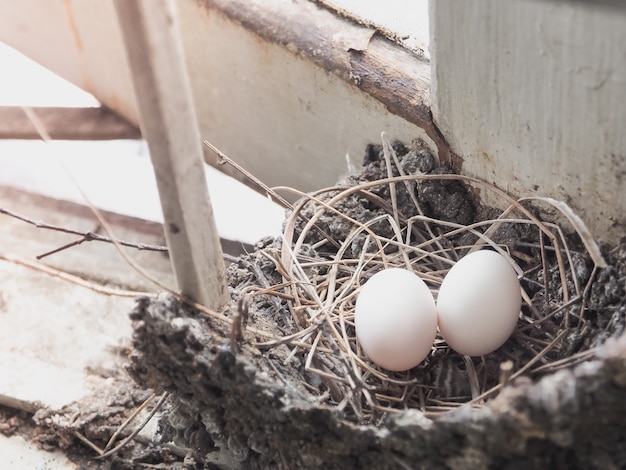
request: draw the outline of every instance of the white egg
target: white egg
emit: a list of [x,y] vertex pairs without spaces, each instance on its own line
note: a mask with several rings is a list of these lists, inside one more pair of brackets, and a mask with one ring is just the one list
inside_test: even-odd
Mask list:
[[416,366],[430,353],[437,331],[437,318],[435,301],[429,289],[422,279],[408,270],[397,268],[391,268],[380,271],[370,278],[362,287],[355,304],[355,316],[356,336],[363,350],[370,360],[382,367],[391,371],[404,371]]
[[481,250],[469,254],[462,258],[449,270],[440,287],[437,300],[438,323],[441,336],[452,349],[461,354],[472,356],[485,355],[495,350],[505,343],[514,330],[519,316],[521,305],[521,288],[515,271],[506,259],[495,251]]

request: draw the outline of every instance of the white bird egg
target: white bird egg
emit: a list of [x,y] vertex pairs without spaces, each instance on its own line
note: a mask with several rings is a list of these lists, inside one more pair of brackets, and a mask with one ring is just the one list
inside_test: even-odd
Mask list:
[[437,331],[437,317],[435,301],[427,285],[415,273],[399,268],[391,268],[380,271],[374,275],[362,286],[355,305],[355,318],[356,336],[363,350],[370,360],[382,367],[391,371],[401,371],[410,369],[418,365],[430,353]]
[[521,306],[521,288],[515,270],[503,256],[492,250],[481,250],[469,254],[460,259],[449,271],[441,284],[437,298],[437,311],[440,334],[449,346],[458,353],[471,356],[479,356],[487,354],[495,350],[505,343],[515,329]]

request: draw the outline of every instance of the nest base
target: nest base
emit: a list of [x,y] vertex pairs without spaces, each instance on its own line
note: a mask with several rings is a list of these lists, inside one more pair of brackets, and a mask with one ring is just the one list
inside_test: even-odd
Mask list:
[[300,383],[287,378],[271,365],[271,359],[250,346],[234,353],[219,326],[173,297],[160,300],[140,299],[132,315],[135,331],[131,373],[138,382],[159,392],[167,390],[172,392],[169,409],[162,418],[163,435],[194,450],[196,459],[233,468],[453,468],[568,468],[625,468],[626,451],[621,441],[626,429],[626,336],[608,340],[600,349],[595,359],[571,369],[563,369],[536,382],[521,378],[508,385],[497,398],[478,410],[465,405],[433,422],[415,409],[390,415],[381,427],[353,424],[342,420],[337,411],[319,405],[319,400]]

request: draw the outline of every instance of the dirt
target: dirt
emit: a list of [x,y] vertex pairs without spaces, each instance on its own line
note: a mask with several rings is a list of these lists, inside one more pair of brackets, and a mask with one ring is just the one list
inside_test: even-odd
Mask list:
[[[79,434],[94,445],[102,449],[124,421],[150,396],[151,392],[138,385],[122,370],[116,372],[109,383],[96,392],[58,410],[42,408],[34,414],[13,408],[0,407],[0,433],[8,437],[18,435],[46,450],[61,450],[78,468],[88,470],[132,469],[143,468],[191,469],[197,468],[194,462],[186,463],[184,457],[167,448],[151,443],[132,440],[119,451],[104,459],[99,459],[96,451],[89,447],[77,435]],[[118,438],[116,445],[133,430],[139,421],[134,421]]]
[[18,434],[27,437],[34,427],[30,419],[31,415],[24,411],[3,406],[0,406],[0,433],[8,437]]

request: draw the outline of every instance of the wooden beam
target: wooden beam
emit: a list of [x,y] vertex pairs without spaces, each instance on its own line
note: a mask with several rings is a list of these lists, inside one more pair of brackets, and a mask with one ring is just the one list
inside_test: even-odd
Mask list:
[[[138,128],[117,115],[106,107],[80,108],[54,107],[38,107],[32,108],[50,135],[52,139],[71,140],[101,140],[124,139],[137,139],[142,137]],[[41,139],[40,135],[27,117],[22,108],[15,106],[0,106],[0,139]]]
[[148,142],[157,181],[164,218],[164,229],[177,282],[182,293],[194,300],[216,310],[228,303],[224,264],[205,178],[201,142],[178,26],[178,21],[174,2],[167,0],[116,0],[115,5],[127,53],[140,112],[143,133]]

